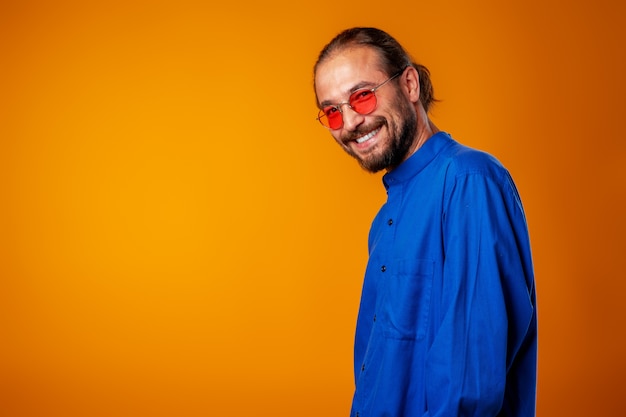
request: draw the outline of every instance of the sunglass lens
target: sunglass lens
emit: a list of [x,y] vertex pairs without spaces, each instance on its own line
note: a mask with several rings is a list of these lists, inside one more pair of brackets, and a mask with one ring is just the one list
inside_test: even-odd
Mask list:
[[342,115],[338,108],[333,106],[325,108],[320,111],[320,120],[324,126],[328,127],[332,129],[339,129],[342,125],[343,121],[342,120]]
[[358,113],[363,114],[368,114],[372,112],[375,108],[377,104],[376,96],[373,91],[369,90],[359,90],[352,94],[349,101],[352,109]]

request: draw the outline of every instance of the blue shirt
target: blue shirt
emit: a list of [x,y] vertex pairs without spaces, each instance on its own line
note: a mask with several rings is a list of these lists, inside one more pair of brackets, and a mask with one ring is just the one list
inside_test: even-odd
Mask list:
[[439,132],[433,136],[413,155],[382,178],[388,197],[373,222],[369,237],[369,259],[365,275],[355,337],[354,368],[356,384],[351,413],[352,417],[457,416],[535,416],[537,333],[534,276],[525,215],[517,190],[507,170],[492,156],[457,143],[447,133]]

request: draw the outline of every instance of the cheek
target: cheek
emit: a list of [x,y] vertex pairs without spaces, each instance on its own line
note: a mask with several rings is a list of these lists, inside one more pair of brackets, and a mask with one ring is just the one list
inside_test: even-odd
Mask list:
[[405,103],[398,103],[394,110],[389,113],[388,121],[392,130],[396,131],[402,126],[404,121],[416,117],[415,109],[409,106]]

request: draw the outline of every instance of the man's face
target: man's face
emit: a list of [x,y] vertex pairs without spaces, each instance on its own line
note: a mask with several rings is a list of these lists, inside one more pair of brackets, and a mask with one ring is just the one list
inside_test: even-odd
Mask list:
[[[417,133],[417,115],[412,103],[396,84],[395,79],[376,90],[377,106],[372,113],[365,115],[358,114],[347,105],[341,105],[343,127],[330,132],[339,145],[359,162],[363,168],[371,172],[375,172],[385,169],[393,169],[405,159]],[[375,87],[391,76],[383,71],[377,51],[369,47],[354,47],[340,51],[320,64],[315,75],[315,82],[317,98],[322,107],[346,102],[351,94],[358,89]]]

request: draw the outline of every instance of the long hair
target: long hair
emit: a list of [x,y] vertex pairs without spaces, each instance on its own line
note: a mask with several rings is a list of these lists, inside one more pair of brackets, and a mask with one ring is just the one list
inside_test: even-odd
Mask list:
[[410,65],[414,67],[417,71],[419,76],[420,92],[420,100],[427,113],[433,102],[437,101],[434,97],[433,87],[430,78],[430,72],[425,66],[415,63],[397,40],[387,33],[377,28],[365,27],[355,27],[344,31],[340,33],[325,46],[320,53],[314,67],[314,76],[317,72],[319,65],[334,54],[352,46],[368,46],[378,51],[384,69],[388,76],[395,73]]

